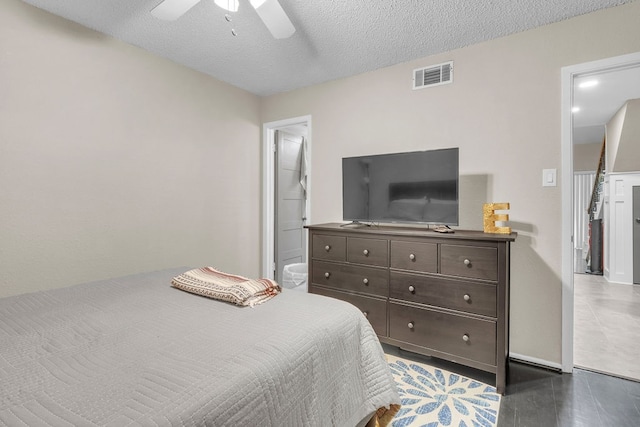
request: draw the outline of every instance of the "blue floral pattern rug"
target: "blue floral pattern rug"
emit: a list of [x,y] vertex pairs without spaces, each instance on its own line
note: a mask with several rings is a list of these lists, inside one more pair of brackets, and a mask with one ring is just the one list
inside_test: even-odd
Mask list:
[[387,360],[397,384],[401,400],[402,407],[392,422],[391,427],[403,427],[407,426],[416,427],[439,427],[443,426],[462,427],[496,427],[501,398],[494,387],[483,383],[442,369],[396,357],[392,355],[387,355]]

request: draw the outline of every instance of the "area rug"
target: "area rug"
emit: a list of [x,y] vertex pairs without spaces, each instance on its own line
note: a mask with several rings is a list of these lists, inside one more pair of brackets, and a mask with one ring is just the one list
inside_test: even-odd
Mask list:
[[463,427],[495,427],[497,423],[500,404],[500,395],[496,393],[495,387],[483,383],[442,369],[404,359],[391,355],[387,355],[387,359],[399,391],[402,407],[392,422],[391,427],[438,427],[442,426]]

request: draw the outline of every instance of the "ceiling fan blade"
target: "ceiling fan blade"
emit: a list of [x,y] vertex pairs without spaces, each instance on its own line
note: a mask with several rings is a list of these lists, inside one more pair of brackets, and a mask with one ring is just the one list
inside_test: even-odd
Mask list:
[[290,37],[295,32],[295,28],[286,13],[277,0],[250,0],[250,2],[268,29],[276,39],[281,39]]
[[151,10],[151,14],[155,17],[159,19],[172,21],[180,17],[201,0],[165,0]]

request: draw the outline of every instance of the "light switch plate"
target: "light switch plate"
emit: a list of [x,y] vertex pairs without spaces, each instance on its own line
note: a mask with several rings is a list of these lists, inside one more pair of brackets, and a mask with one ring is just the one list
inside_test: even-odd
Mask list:
[[557,184],[557,170],[555,169],[543,169],[542,178],[542,186],[545,187],[555,187]]

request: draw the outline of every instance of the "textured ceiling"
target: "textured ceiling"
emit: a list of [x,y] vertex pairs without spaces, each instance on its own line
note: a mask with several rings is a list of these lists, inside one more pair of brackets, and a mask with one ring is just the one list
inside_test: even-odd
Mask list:
[[[149,12],[161,0],[23,0],[28,3],[162,56],[260,96],[270,95],[365,72],[518,32],[631,1],[625,0],[366,0],[279,0],[297,30],[291,38],[279,40],[274,39],[247,0],[239,0],[239,11],[232,14],[232,23],[224,19],[225,11],[214,4],[213,0],[202,0],[178,20],[169,22],[156,19]],[[231,33],[232,27],[239,34],[234,37]]]

